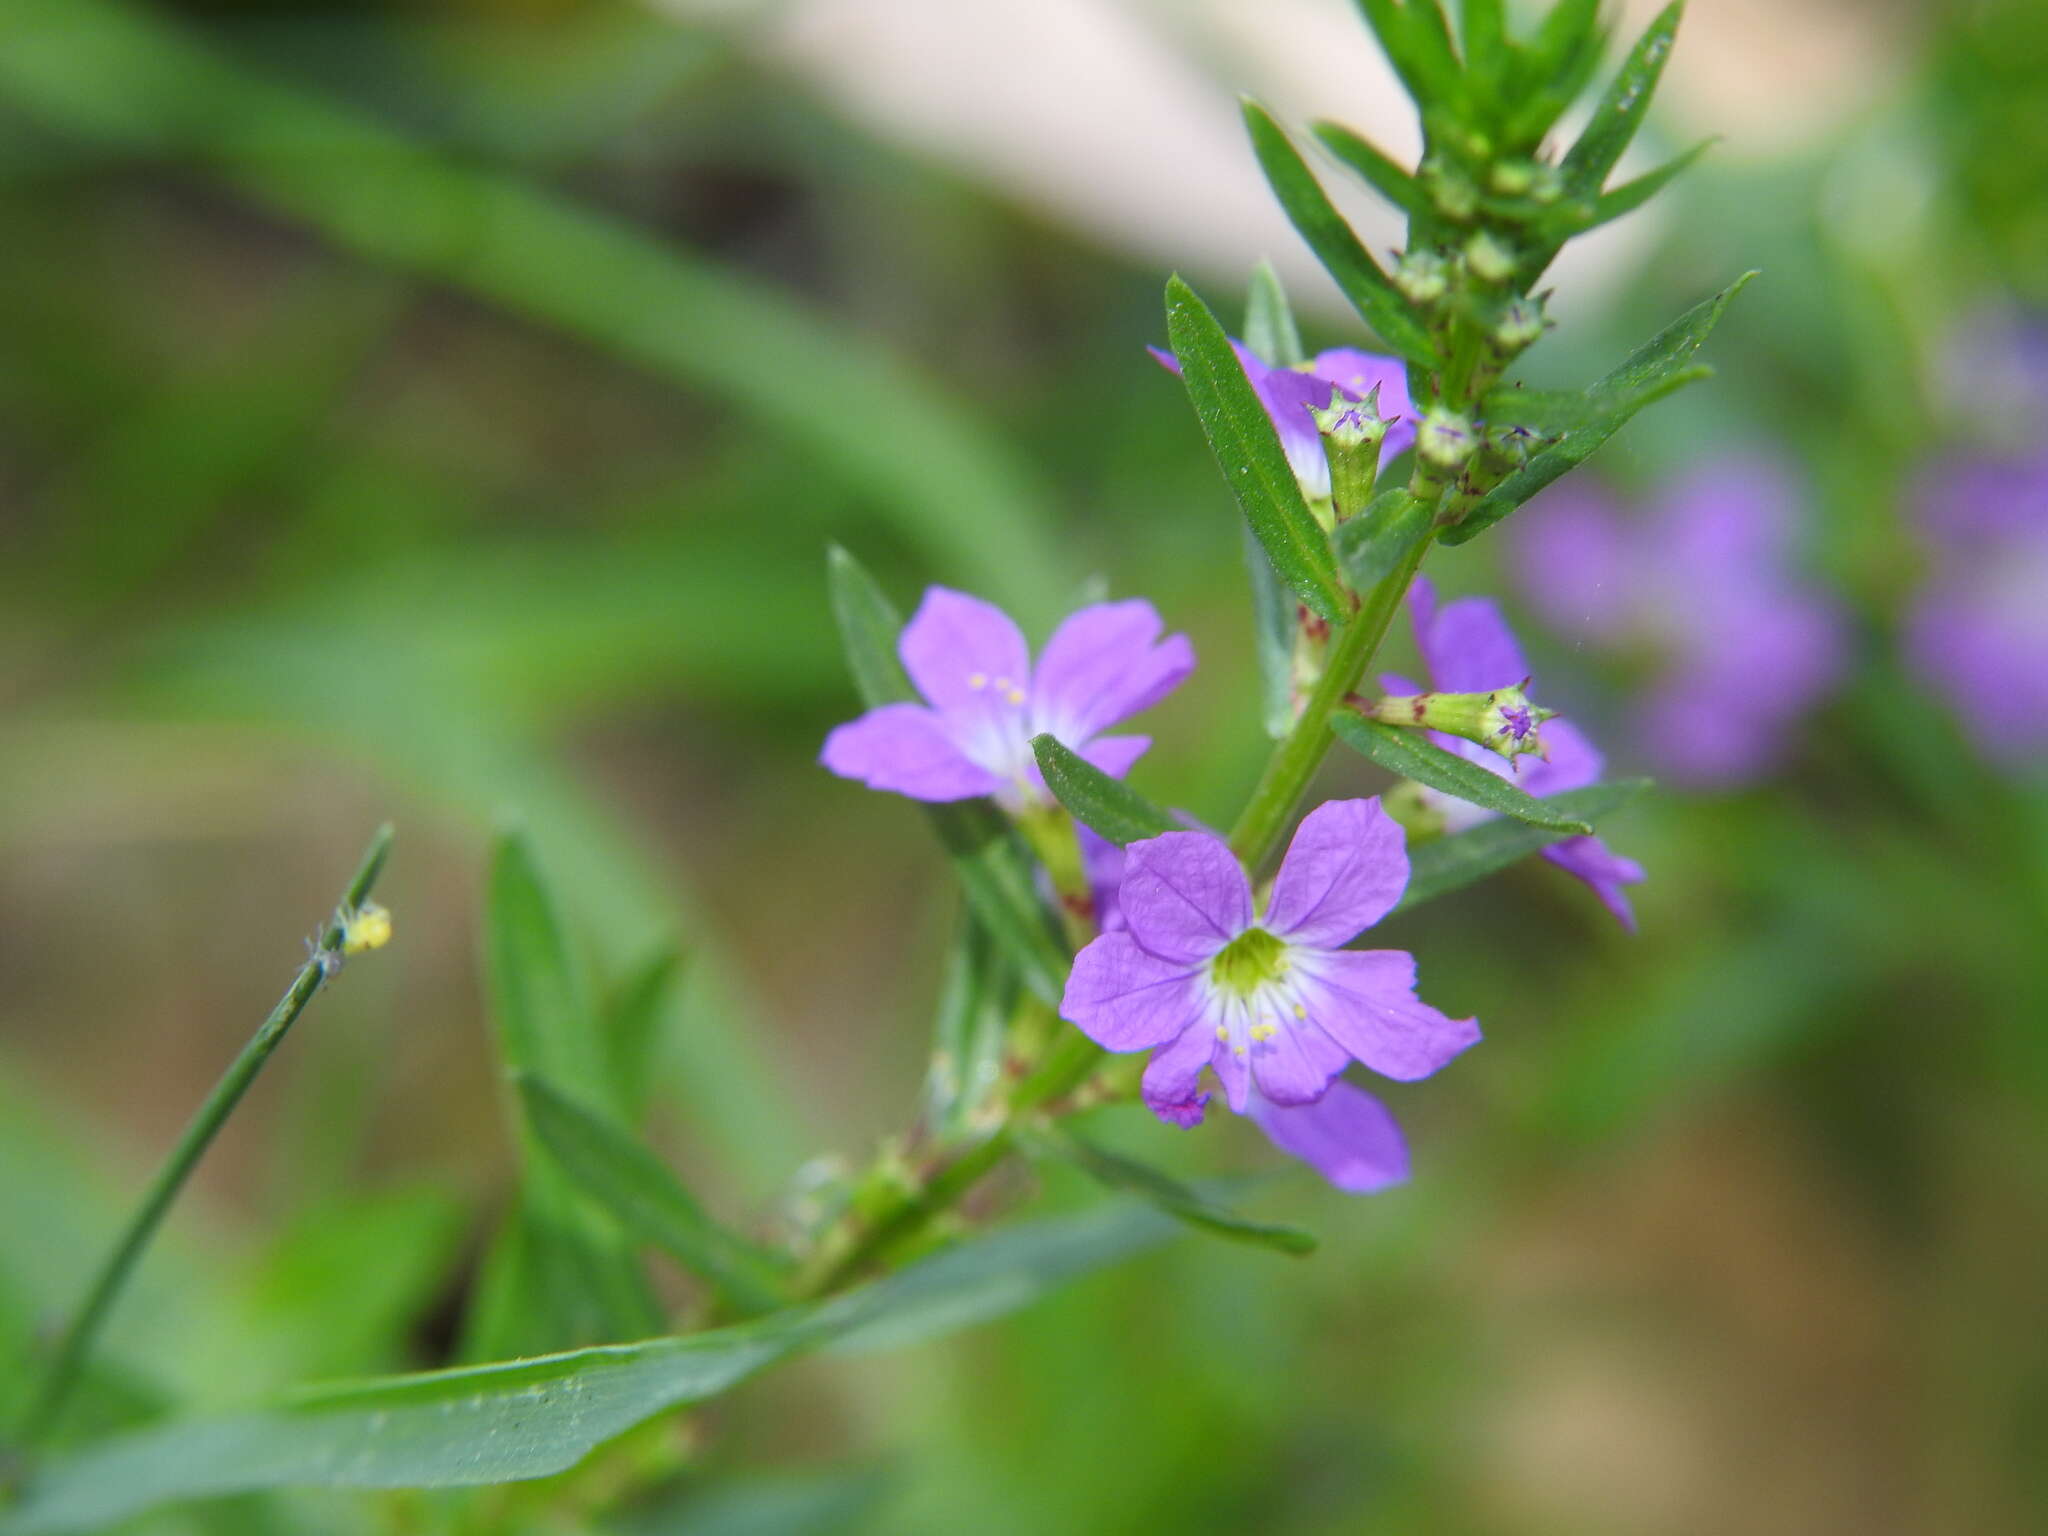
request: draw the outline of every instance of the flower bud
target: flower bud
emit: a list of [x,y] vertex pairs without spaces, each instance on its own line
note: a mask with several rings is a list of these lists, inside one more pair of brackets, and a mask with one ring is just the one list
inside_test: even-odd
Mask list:
[[1510,759],[1527,754],[1546,755],[1538,727],[1557,712],[1535,705],[1525,694],[1525,683],[1483,692],[1460,693],[1438,692],[1381,698],[1368,712],[1369,717],[1389,725],[1437,731],[1471,741]]
[[1469,458],[1477,445],[1477,434],[1469,418],[1436,406],[1425,413],[1418,427],[1417,450],[1427,461],[1446,468],[1456,468]]
[[1381,448],[1389,424],[1378,412],[1379,389],[1377,385],[1362,401],[1347,400],[1341,391],[1333,389],[1331,403],[1325,408],[1310,407],[1322,439],[1330,471],[1332,503],[1339,522],[1363,510],[1373,492]]
[[1506,305],[1494,326],[1493,337],[1497,344],[1508,351],[1519,351],[1540,338],[1547,326],[1542,304],[1538,301],[1525,298],[1516,298]]
[[1449,265],[1441,254],[1426,249],[1409,251],[1401,256],[1391,275],[1392,282],[1410,301],[1419,305],[1428,305],[1440,300],[1448,290],[1450,274]]
[[1467,265],[1471,272],[1483,281],[1494,284],[1504,283],[1513,276],[1517,260],[1515,252],[1491,234],[1483,230],[1476,233],[1467,241],[1464,252]]
[[1525,159],[1513,159],[1498,163],[1492,167],[1490,177],[1493,190],[1505,196],[1521,196],[1529,193],[1534,186],[1539,168],[1535,163]]

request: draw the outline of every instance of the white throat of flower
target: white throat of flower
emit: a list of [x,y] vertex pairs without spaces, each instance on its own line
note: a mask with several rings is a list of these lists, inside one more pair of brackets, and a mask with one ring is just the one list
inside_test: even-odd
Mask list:
[[1294,948],[1264,928],[1253,926],[1238,935],[1209,961],[1205,978],[1216,1023],[1215,1037],[1241,1059],[1249,1056],[1253,1047],[1272,1039],[1284,1027],[1308,1017],[1294,978],[1296,954]]

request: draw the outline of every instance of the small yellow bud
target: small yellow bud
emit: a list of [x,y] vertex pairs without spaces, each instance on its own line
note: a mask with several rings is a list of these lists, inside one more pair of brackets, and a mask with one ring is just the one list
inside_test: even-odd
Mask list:
[[390,940],[393,929],[393,920],[388,910],[373,902],[366,902],[361,907],[339,914],[339,921],[342,937],[341,949],[344,954],[351,956],[382,947]]

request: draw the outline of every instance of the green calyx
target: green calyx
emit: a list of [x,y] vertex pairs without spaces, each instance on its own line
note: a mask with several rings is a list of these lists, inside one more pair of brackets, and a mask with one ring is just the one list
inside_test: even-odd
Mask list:
[[1278,980],[1288,969],[1287,945],[1265,929],[1253,927],[1240,934],[1213,958],[1210,967],[1211,980],[1218,988],[1241,998],[1250,998],[1268,983]]
[[1545,755],[1539,727],[1557,712],[1532,704],[1521,685],[1488,691],[1465,693],[1439,692],[1381,698],[1368,712],[1371,718],[1394,726],[1438,731],[1478,743],[1509,759],[1526,754]]

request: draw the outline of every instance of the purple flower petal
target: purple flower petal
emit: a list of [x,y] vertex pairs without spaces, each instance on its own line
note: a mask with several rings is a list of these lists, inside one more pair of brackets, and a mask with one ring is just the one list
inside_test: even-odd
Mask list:
[[1351,1058],[1344,1048],[1313,1023],[1294,1019],[1281,1020],[1277,1033],[1252,1044],[1249,1054],[1250,1071],[1260,1096],[1280,1105],[1304,1105],[1322,1096],[1331,1081],[1344,1071]]
[[1246,1114],[1251,1096],[1251,1083],[1248,1059],[1237,1055],[1227,1046],[1212,1041],[1211,1067],[1215,1071],[1229,1107],[1237,1114]]
[[830,732],[819,759],[831,772],[872,787],[931,802],[950,801],[993,793],[1002,785],[997,777],[968,759],[938,716],[919,704],[899,703],[882,706]]
[[1247,370],[1275,428],[1284,452],[1304,495],[1313,500],[1331,495],[1330,471],[1322,437],[1311,411],[1330,406],[1334,394],[1332,384],[1309,373],[1285,368],[1262,369],[1255,374],[1248,365]]
[[1391,1114],[1376,1097],[1342,1080],[1332,1083],[1325,1095],[1310,1104],[1286,1107],[1255,1099],[1250,1108],[1251,1117],[1275,1147],[1314,1166],[1334,1187],[1350,1193],[1367,1194],[1405,1181],[1409,1175],[1409,1157],[1404,1137]]
[[1411,588],[1410,604],[1416,640],[1436,690],[1452,692],[1477,692],[1520,684],[1531,675],[1517,643],[1497,605],[1491,599],[1468,596],[1438,607],[1432,583],[1419,576]]
[[899,656],[912,681],[929,703],[941,711],[981,711],[1010,702],[1021,707],[1030,678],[1030,660],[1025,640],[1013,621],[1000,609],[980,599],[936,585],[929,590],[899,639]]
[[[1520,768],[1519,787],[1534,796],[1548,796],[1591,786],[1599,781],[1604,768],[1603,756],[1574,725],[1562,718],[1545,722],[1541,729],[1547,757],[1518,759]],[[1487,753],[1497,763],[1501,761],[1496,754]]]
[[1451,1019],[1414,996],[1415,963],[1411,955],[1398,951],[1337,951],[1297,957],[1300,985],[1310,1019],[1371,1070],[1400,1081],[1426,1078],[1481,1038],[1475,1019]]
[[1634,861],[1615,854],[1595,836],[1580,836],[1550,845],[1542,850],[1542,857],[1584,882],[1628,932],[1637,931],[1631,904],[1622,889],[1624,885],[1640,883],[1647,877],[1643,867]]
[[1404,833],[1375,798],[1326,802],[1303,819],[1281,863],[1262,924],[1288,942],[1319,948],[1337,948],[1380,920],[1399,900],[1410,876]]
[[1566,638],[1587,637],[1606,645],[1624,640],[1633,624],[1640,597],[1633,550],[1617,509],[1602,495],[1571,486],[1552,489],[1515,519],[1516,568],[1526,592],[1548,624]]
[[1197,972],[1187,964],[1163,958],[1144,949],[1126,932],[1106,933],[1091,941],[1076,957],[1063,995],[1061,1015],[1106,1049],[1120,1052],[1150,1049],[1175,1039],[1191,1028],[1200,1029],[1207,1000]]
[[1209,1093],[1196,1091],[1202,1071],[1209,1066],[1216,1044],[1206,1029],[1191,1028],[1156,1051],[1148,1063],[1142,1078],[1141,1092],[1147,1106],[1162,1120],[1185,1127],[1200,1123]]
[[1174,832],[1129,844],[1125,877],[1118,896],[1132,938],[1159,957],[1189,966],[1209,959],[1252,922],[1252,897],[1244,871],[1222,840],[1206,833]]
[[1099,931],[1105,933],[1115,931],[1124,927],[1118,896],[1125,868],[1125,851],[1121,846],[1101,837],[1083,824],[1076,822],[1075,831],[1080,848],[1084,873],[1094,897],[1096,922]]
[[1122,779],[1151,746],[1152,738],[1140,734],[1097,738],[1080,749],[1079,755],[1112,778]]
[[1162,621],[1150,602],[1137,599],[1086,607],[1062,621],[1044,648],[1031,681],[1033,732],[1048,732],[1075,748],[1112,725],[1156,704],[1188,677],[1196,662],[1187,637],[1173,634],[1161,642]]

